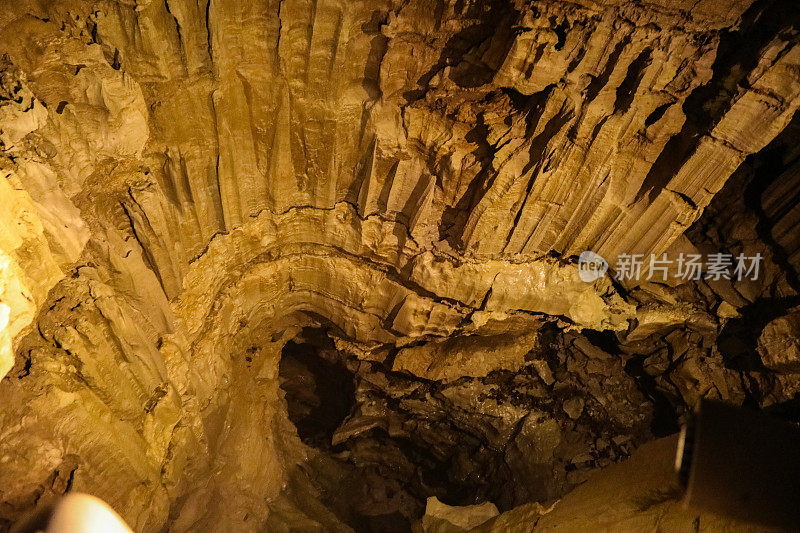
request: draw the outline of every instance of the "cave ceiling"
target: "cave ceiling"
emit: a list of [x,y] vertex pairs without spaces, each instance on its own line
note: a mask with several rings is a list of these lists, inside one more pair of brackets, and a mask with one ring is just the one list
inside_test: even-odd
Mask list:
[[[792,0],[403,0],[0,0],[0,378],[0,530],[68,491],[90,492],[111,504],[136,531],[403,531],[419,525],[433,496],[445,506],[493,506],[498,532],[535,519],[592,475],[673,432],[703,397],[798,415],[800,387],[800,118],[800,12]],[[734,258],[728,275],[656,276],[648,258],[718,255]],[[608,510],[608,527],[637,531],[637,524],[702,524],[660,501],[630,519]],[[577,259],[587,249],[608,260],[609,272],[586,282]],[[619,257],[645,257],[641,276],[620,276]],[[743,277],[733,270],[737,257],[759,257],[759,270]]]

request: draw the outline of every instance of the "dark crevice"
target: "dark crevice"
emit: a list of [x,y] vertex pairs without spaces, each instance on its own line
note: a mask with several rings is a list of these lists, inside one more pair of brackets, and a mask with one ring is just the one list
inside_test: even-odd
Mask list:
[[625,78],[617,88],[616,93],[616,98],[614,106],[614,115],[627,113],[634,99],[638,87],[642,79],[645,70],[652,60],[651,56],[652,52],[651,48],[645,48],[629,66]]
[[566,20],[560,23],[553,26],[553,30],[557,37],[557,41],[553,48],[557,51],[562,50],[566,42],[567,32],[569,25]]
[[592,78],[584,93],[583,104],[584,108],[596,98],[602,88],[607,86],[609,79],[615,68],[624,49],[630,42],[630,36],[626,35],[617,42],[613,50],[606,61],[603,71],[597,76]]
[[647,356],[634,356],[626,362],[624,368],[626,373],[633,378],[641,392],[653,403],[653,415],[650,428],[654,436],[658,438],[674,434],[680,429],[677,406],[677,402],[660,388],[655,378],[649,374],[644,367]]
[[331,448],[333,434],[349,414],[354,404],[354,392],[353,375],[341,364],[329,355],[336,352],[332,342],[326,336],[314,335],[315,342],[291,341],[284,346],[279,367],[280,386],[284,390],[290,420],[297,428],[298,434],[303,442],[316,448],[326,450]]
[[646,118],[644,123],[646,128],[656,123],[663,117],[665,113],[675,102],[668,102],[659,106]]
[[740,317],[729,320],[722,329],[717,340],[717,345],[722,355],[726,367],[737,371],[754,371],[759,372],[765,370],[756,348],[758,339],[765,326],[774,319],[786,314],[789,309],[800,305],[800,296],[779,298],[762,298],[751,304],[739,309]]
[[[776,141],[760,152],[749,158],[754,166],[753,177],[745,189],[744,198],[746,207],[754,212],[758,219],[756,230],[759,237],[769,248],[772,254],[772,259],[782,270],[786,276],[787,281],[796,292],[800,293],[800,275],[795,267],[790,261],[788,254],[772,235],[772,229],[776,223],[765,210],[762,204],[765,193],[774,183],[782,177],[787,168],[796,163],[796,159],[786,163],[786,150],[782,144],[784,140],[780,135]],[[795,206],[800,199],[800,190],[795,190],[796,201],[787,203]],[[792,120],[792,126],[796,126],[800,121],[800,117]],[[786,128],[787,137],[794,132],[794,128]]]

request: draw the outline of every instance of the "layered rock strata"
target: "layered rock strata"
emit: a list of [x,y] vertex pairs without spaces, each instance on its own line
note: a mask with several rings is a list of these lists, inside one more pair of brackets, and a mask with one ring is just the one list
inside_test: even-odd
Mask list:
[[[412,527],[433,495],[457,506],[490,500],[501,512],[533,500],[550,502],[649,438],[674,431],[681,415],[705,395],[772,408],[786,407],[798,389],[796,363],[784,349],[796,338],[797,209],[791,119],[800,101],[798,15],[791,1],[606,2],[250,0],[40,1],[0,2],[0,223],[0,403],[0,530],[69,489],[90,492],[108,501],[138,531],[350,530]],[[763,250],[765,276],[759,283],[618,283],[607,276],[587,284],[580,279],[574,256],[589,248],[610,259],[620,253],[659,254],[683,249],[733,251]],[[330,396],[324,384],[341,383],[342,396]],[[777,313],[763,313],[773,298],[783,302]],[[738,213],[751,223],[726,225]],[[741,185],[758,193],[741,201]]]

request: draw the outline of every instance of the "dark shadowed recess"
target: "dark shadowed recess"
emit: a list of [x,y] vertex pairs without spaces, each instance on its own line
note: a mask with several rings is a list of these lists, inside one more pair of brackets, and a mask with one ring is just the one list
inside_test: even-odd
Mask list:
[[280,387],[285,391],[289,419],[297,428],[299,436],[304,443],[320,449],[330,449],[333,434],[349,414],[354,404],[354,390],[353,375],[344,366],[329,355],[335,348],[328,337],[315,334],[311,331],[311,341],[297,339],[289,342],[284,346],[279,366]]
[[[576,335],[565,336],[553,323],[544,324],[524,360],[534,362],[515,371],[496,370],[483,377],[463,377],[451,382],[434,381],[391,369],[399,348],[383,346],[384,361],[361,360],[352,353],[337,350],[329,335],[336,335],[332,330],[307,328],[284,348],[279,373],[290,417],[303,441],[322,453],[310,456],[307,471],[324,504],[356,531],[406,532],[424,514],[427,498],[434,496],[446,504],[459,506],[493,502],[501,512],[531,501],[551,502],[581,482],[592,468],[624,458],[630,450],[627,445],[649,437],[646,398],[637,396],[616,355],[594,362],[592,368],[611,377],[601,391],[586,384],[592,380],[580,362],[588,359],[572,345]],[[611,415],[595,397],[612,389],[626,397]],[[507,406],[529,414],[522,419],[500,416],[494,406]],[[583,411],[569,415],[563,405],[579,397]],[[521,430],[529,416],[537,434],[536,438]],[[556,441],[552,450],[531,443]],[[542,363],[548,368],[552,379],[543,379]],[[473,341],[491,344],[490,337]],[[594,450],[580,455],[576,450]]]
[[[800,200],[800,116],[795,115],[786,128],[762,150],[747,157],[706,209],[700,219],[686,232],[686,236],[697,246],[735,254],[750,240],[756,240],[763,244],[773,265],[762,267],[762,292],[750,296],[739,309],[739,316],[728,320],[720,330],[716,342],[725,367],[740,372],[746,395],[745,404],[755,407],[760,406],[767,391],[761,390],[770,384],[773,372],[764,367],[756,345],[764,329],[772,320],[785,315],[800,304],[800,257],[798,253],[800,234],[797,230],[780,233],[776,229],[787,221]],[[771,411],[793,420],[800,420],[800,397],[771,407]],[[769,27],[786,24],[786,19],[778,23],[779,14],[774,13],[768,19]],[[776,5],[786,7],[784,2],[774,2],[773,11]],[[757,2],[754,6],[766,6],[767,2]]]
[[[306,328],[299,337],[284,346],[279,367],[280,385],[285,394],[289,418],[304,443],[323,452],[312,471],[316,472],[314,482],[321,491],[323,501],[345,522],[357,531],[411,532],[411,523],[423,516],[427,497],[434,496],[451,505],[465,505],[504,498],[500,494],[512,485],[512,473],[502,450],[488,445],[478,429],[485,422],[479,419],[454,422],[454,408],[441,399],[433,400],[440,385],[402,373],[394,372],[380,363],[359,361],[351,355],[337,351],[326,330]],[[360,404],[372,402],[384,405],[378,412],[383,416],[405,426],[417,426],[414,430],[392,435],[380,426],[360,432],[333,445],[335,432],[350,419],[360,417]],[[402,404],[414,395],[437,406],[440,415],[429,419],[424,413],[409,412]],[[357,401],[356,391],[359,386],[361,391]]]

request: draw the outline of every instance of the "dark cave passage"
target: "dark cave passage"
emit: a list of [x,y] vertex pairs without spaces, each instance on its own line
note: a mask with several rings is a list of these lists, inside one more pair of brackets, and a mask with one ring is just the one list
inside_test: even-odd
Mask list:
[[280,387],[285,391],[289,419],[296,427],[300,438],[305,443],[316,448],[325,450],[330,448],[334,432],[344,421],[351,411],[355,402],[353,376],[343,365],[322,356],[326,350],[335,350],[327,337],[314,336],[317,343],[298,339],[291,341],[284,346],[279,366]]
[[[280,385],[284,392],[290,421],[294,424],[302,441],[323,453],[319,461],[329,465],[313,480],[323,494],[323,500],[345,522],[358,531],[405,532],[423,515],[428,497],[435,496],[449,505],[464,505],[503,500],[509,508],[513,498],[505,494],[513,484],[503,447],[491,442],[492,429],[485,417],[477,413],[462,413],[460,423],[453,423],[452,418],[459,409],[441,397],[441,384],[425,381],[408,374],[390,371],[381,363],[359,361],[351,354],[338,351],[324,329],[306,328],[300,336],[284,346],[279,367]],[[433,413],[417,412],[410,405],[429,400],[436,405]],[[362,431],[351,429],[359,424],[372,425]],[[338,429],[345,435],[334,437]]]
[[[446,505],[464,506],[492,502],[501,512],[530,501],[551,501],[582,480],[587,470],[628,455],[626,440],[612,440],[619,432],[646,435],[646,418],[633,414],[641,408],[636,400],[625,417],[630,429],[609,431],[608,413],[580,391],[579,378],[567,369],[568,361],[585,357],[567,345],[552,328],[542,328],[542,339],[527,356],[543,363],[562,383],[555,388],[545,382],[534,364],[515,371],[494,371],[484,377],[462,378],[454,382],[433,381],[391,368],[391,357],[384,362],[359,359],[355,354],[337,350],[326,329],[305,328],[299,337],[285,345],[279,367],[280,381],[287,403],[289,417],[303,442],[322,452],[314,461],[312,483],[320,490],[322,500],[343,521],[358,531],[407,531],[425,512],[427,500],[433,496]],[[566,413],[563,406],[584,396],[585,416]],[[576,447],[589,451],[578,461],[569,460]],[[622,374],[622,368],[603,370]],[[402,348],[383,347],[390,353]],[[621,365],[610,358],[608,364]],[[463,397],[463,389],[473,393]]]

